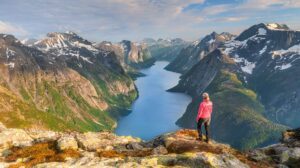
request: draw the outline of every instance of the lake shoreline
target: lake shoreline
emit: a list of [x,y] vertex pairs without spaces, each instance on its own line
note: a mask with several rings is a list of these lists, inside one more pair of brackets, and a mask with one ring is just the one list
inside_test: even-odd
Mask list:
[[[115,133],[119,135],[128,135],[138,137],[142,139],[147,140],[155,137],[155,136],[166,132],[175,131],[181,128],[176,125],[176,121],[181,117],[191,99],[188,95],[181,93],[174,93],[168,92],[168,88],[169,89],[175,86],[178,82],[181,74],[176,73],[165,70],[164,67],[169,63],[165,61],[157,61],[154,65],[148,68],[140,70],[141,73],[145,74],[145,76],[139,77],[135,80],[135,86],[137,87],[138,95],[137,99],[133,102],[131,110],[127,115],[118,119],[118,123],[116,128],[114,130]],[[156,123],[153,125],[150,123]]]

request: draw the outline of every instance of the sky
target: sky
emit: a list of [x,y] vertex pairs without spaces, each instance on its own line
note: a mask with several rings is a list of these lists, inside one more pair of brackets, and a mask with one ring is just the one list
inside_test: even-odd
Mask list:
[[59,32],[72,31],[87,39],[95,42],[99,42],[104,40],[116,42],[125,39],[136,41],[142,40],[144,38],[172,38],[179,37],[189,41],[196,40],[214,31],[219,32],[229,32],[234,34],[238,34],[245,29],[255,24],[262,23],[283,23],[296,30],[300,30],[300,24],[299,20],[300,10],[300,0],[0,0],[0,33],[11,34],[15,35],[18,39],[31,38],[39,39],[45,37],[48,32]]

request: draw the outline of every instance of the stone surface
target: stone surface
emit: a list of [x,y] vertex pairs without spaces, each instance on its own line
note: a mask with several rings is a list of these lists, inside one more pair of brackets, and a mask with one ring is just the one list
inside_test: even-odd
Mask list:
[[28,130],[27,133],[30,137],[34,139],[35,142],[41,142],[50,141],[54,141],[58,139],[61,135],[57,132],[46,130],[38,130],[34,129],[36,130]]
[[73,149],[76,150],[78,149],[78,145],[76,139],[75,140],[74,136],[70,135],[65,135],[61,137],[57,140],[57,146],[59,150]]
[[107,132],[102,132],[98,133],[92,132],[88,132],[83,134],[79,134],[76,136],[78,143],[78,145],[82,148],[89,151],[103,150],[109,146],[115,146],[124,145],[124,146],[130,143],[136,142],[140,142],[140,139],[138,139],[130,137],[121,136],[119,137],[111,133]]
[[33,140],[24,130],[18,129],[7,129],[0,132],[0,156],[5,155],[6,151],[11,147],[13,146],[17,147],[21,147],[28,146],[32,145]]
[[[210,144],[196,140],[197,134],[196,130],[182,130],[162,135],[149,142],[143,142],[137,138],[118,136],[110,132],[64,133],[49,133],[42,134],[35,132],[35,137],[27,135],[33,135],[32,132],[15,129],[7,129],[0,133],[1,144],[7,144],[0,157],[0,166],[5,167],[18,163],[25,164],[30,161],[28,157],[24,158],[22,157],[14,159],[14,162],[5,162],[3,161],[11,155],[13,150],[19,150],[15,148],[10,149],[11,143],[15,146],[22,147],[30,145],[34,142],[42,144],[46,142],[51,142],[58,153],[65,151],[74,152],[79,152],[79,158],[71,153],[60,162],[47,162],[45,163],[37,161],[34,166],[37,168],[54,168],[58,167],[62,168],[77,167],[81,168],[90,167],[94,168],[103,167],[115,167],[126,168],[131,167],[146,168],[153,167],[157,168],[171,167],[180,168],[184,167],[193,168],[203,167],[212,168],[246,168],[253,167],[257,168],[280,167],[284,168],[289,167],[297,167],[300,157],[300,148],[290,146],[285,143],[277,144],[263,148],[253,150],[247,153],[243,153],[236,150],[227,145],[222,144],[212,141]],[[53,136],[58,134],[60,137]],[[40,143],[37,139],[42,140]],[[53,150],[48,151],[53,153]]]
[[165,147],[161,145],[153,149],[152,154],[155,155],[163,155],[168,153],[167,149]]
[[25,146],[29,146],[31,145],[33,140],[24,130],[18,129],[6,129],[0,133],[0,144],[2,145],[7,144],[9,143],[10,145],[20,147]]
[[282,143],[269,146],[260,149],[256,149],[250,152],[249,151],[249,156],[253,159],[261,162],[262,161],[267,161],[275,163],[279,163],[277,167],[283,167],[281,168],[288,167],[295,167],[295,165],[300,166],[300,148],[296,145],[300,142],[297,136],[299,129],[294,129],[296,130],[289,130],[283,133],[282,142]]

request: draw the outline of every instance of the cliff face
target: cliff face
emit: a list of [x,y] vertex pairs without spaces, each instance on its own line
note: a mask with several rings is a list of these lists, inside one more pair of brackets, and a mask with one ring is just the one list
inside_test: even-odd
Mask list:
[[176,57],[166,68],[168,70],[181,73],[184,73],[191,69],[194,65],[202,59],[210,52],[214,50],[224,43],[225,42],[230,40],[235,36],[233,35],[228,33],[224,33],[218,34],[214,32],[209,35],[205,36],[200,42],[196,41],[192,44],[182,49],[178,55]]
[[103,42],[96,45],[97,48],[105,51],[114,52],[117,56],[122,65],[127,71],[132,73],[135,72],[135,69],[147,68],[153,65],[155,61],[155,59],[151,54],[149,50],[147,45],[144,43],[141,44],[132,42],[127,40],[124,40],[119,43],[114,44],[110,42]]
[[81,38],[75,34],[68,34],[52,33],[45,39],[36,43],[34,47],[29,47],[22,44],[12,36],[8,35],[0,35],[0,69],[1,73],[0,82],[0,88],[1,97],[0,102],[1,110],[0,112],[3,117],[0,118],[1,122],[10,127],[17,127],[28,128],[33,127],[60,130],[64,129],[81,131],[92,130],[109,130],[113,128],[115,124],[115,119],[111,116],[118,117],[120,114],[112,112],[116,109],[128,108],[136,96],[136,92],[133,81],[127,75],[116,58],[116,56],[111,53],[102,52],[92,47],[91,43]]
[[149,50],[150,51],[152,56],[158,60],[169,61],[170,61],[174,60],[180,51],[189,44],[189,43],[179,38],[174,38],[176,39],[160,39],[156,40],[152,39],[145,39],[144,38],[143,43],[147,45]]
[[258,168],[281,167],[287,166],[292,167],[298,167],[300,162],[300,145],[299,130],[289,130],[283,134],[282,143],[262,148],[255,149],[248,152],[241,152],[234,149],[229,146],[213,141],[208,144],[196,140],[197,134],[195,130],[182,130],[162,135],[148,142],[142,141],[140,139],[127,136],[117,136],[112,133],[106,132],[88,132],[84,133],[72,132],[58,132],[39,130],[8,129],[0,123],[0,166],[5,168],[8,167],[34,167],[41,168],[64,167],[189,167],[230,168],[234,167],[245,168]]
[[124,53],[125,61],[128,64],[133,67],[138,69],[143,68],[149,67],[153,65],[155,61],[156,60],[152,57],[150,52],[146,44],[133,43],[133,42],[125,40],[124,40],[120,43]]

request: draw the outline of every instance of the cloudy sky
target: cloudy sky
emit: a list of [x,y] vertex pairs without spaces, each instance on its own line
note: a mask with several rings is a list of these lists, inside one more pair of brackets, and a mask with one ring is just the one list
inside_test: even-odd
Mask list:
[[140,40],[145,37],[160,38],[167,38],[180,37],[189,40],[195,40],[213,31],[221,32],[226,31],[237,34],[244,29],[254,24],[263,22],[268,23],[275,22],[288,24],[292,29],[300,30],[300,24],[299,20],[300,10],[300,0],[47,0],[0,0],[0,33],[6,33],[13,34],[21,39],[26,38],[42,38],[48,32],[63,32],[69,30],[73,31],[86,38],[98,42],[104,40],[115,41],[119,41],[123,39],[135,40]]

